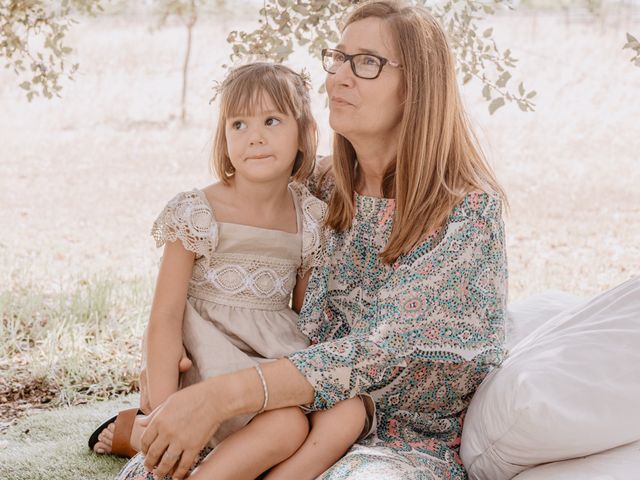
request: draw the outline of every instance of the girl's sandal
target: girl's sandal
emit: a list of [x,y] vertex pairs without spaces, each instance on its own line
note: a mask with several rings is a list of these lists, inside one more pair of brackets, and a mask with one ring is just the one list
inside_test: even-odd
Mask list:
[[116,416],[110,418],[101,424],[91,435],[88,442],[89,449],[93,450],[98,440],[100,433],[111,424],[115,422],[115,426],[113,434],[112,448],[110,454],[127,458],[131,458],[138,453],[129,443],[134,421],[137,415],[143,415],[142,410],[135,408],[120,411]]

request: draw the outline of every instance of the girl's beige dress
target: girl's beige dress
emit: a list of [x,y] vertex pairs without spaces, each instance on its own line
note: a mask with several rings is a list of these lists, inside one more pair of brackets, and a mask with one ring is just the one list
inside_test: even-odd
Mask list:
[[[322,265],[324,248],[322,223],[326,210],[325,203],[311,195],[305,186],[292,182],[289,187],[297,218],[297,233],[290,233],[238,224],[217,222],[214,211],[203,192],[197,189],[179,194],[169,202],[153,225],[152,234],[158,247],[168,242],[181,241],[184,247],[195,254],[195,262],[189,286],[183,325],[183,343],[195,366],[181,378],[181,386],[185,387],[206,378],[253,366],[260,362],[278,359],[309,346],[309,339],[297,328],[298,315],[290,308],[290,297],[297,278],[313,267]],[[248,423],[252,415],[235,418],[223,424],[208,444],[213,447],[229,435]]]

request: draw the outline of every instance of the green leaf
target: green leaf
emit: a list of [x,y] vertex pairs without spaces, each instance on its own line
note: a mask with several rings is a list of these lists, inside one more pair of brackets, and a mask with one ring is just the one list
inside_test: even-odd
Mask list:
[[485,85],[483,88],[482,93],[483,96],[488,102],[491,98],[491,92],[490,87],[489,85]]
[[537,94],[538,93],[534,90],[527,94],[526,98],[529,99],[530,99],[536,96]]
[[504,88],[511,77],[512,76],[510,72],[506,71],[501,74],[496,83],[497,87]]
[[[273,60],[288,57],[291,53],[293,43],[297,46],[305,45],[312,56],[317,57],[320,49],[339,41],[338,32],[346,16],[362,0],[262,0],[256,8],[260,23],[255,30],[230,34],[227,40],[233,49],[232,60],[247,60],[258,54]],[[419,0],[411,3],[430,4],[431,11],[444,26],[451,39],[452,53],[457,59],[456,70],[461,76],[463,84],[470,83],[474,76],[488,78],[483,83],[491,85],[483,90],[483,95],[489,104],[492,100],[492,96],[499,95],[504,103],[523,98],[526,93],[523,83],[518,87],[509,88],[509,81],[515,68],[516,59],[512,57],[510,49],[500,50],[494,41],[495,29],[487,25],[478,25],[486,15],[496,13],[494,7],[508,4],[511,0],[448,0],[441,2],[430,2]],[[494,111],[502,105],[499,100],[494,106]],[[161,0],[165,2],[181,2],[186,0]]]
[[489,105],[489,111],[492,116],[494,114],[496,110],[505,105],[505,100],[501,97],[494,99]]
[[21,88],[25,90],[30,90],[31,86],[31,83],[28,81],[24,81],[18,86]]

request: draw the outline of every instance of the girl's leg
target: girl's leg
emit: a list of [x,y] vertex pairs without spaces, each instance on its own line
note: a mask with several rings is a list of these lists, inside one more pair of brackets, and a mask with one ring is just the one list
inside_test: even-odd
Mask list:
[[[99,454],[110,454],[112,450],[112,446],[115,428],[115,423],[112,423],[99,434],[98,441],[94,447],[94,451]],[[147,391],[148,393],[146,374],[146,368],[143,367],[140,374],[140,409],[148,413],[152,410],[149,403]],[[184,373],[188,371],[192,368],[192,362],[188,357],[183,347],[183,353],[178,365],[178,369],[180,373]],[[144,430],[134,423],[131,435],[131,437],[135,437],[131,445],[136,451],[140,451],[139,445],[139,441]],[[143,366],[145,361],[144,358],[146,331],[143,340]]]
[[316,478],[340,459],[359,437],[364,427],[366,419],[366,410],[363,402],[358,396],[337,404],[329,410],[311,413],[311,431],[300,449],[290,458],[279,464],[270,471],[264,479],[268,480],[284,480],[293,479],[300,480]]
[[146,418],[146,416],[138,415],[136,418],[137,421],[134,421],[129,441],[132,448],[139,452],[141,451],[141,438],[147,428],[139,425],[139,420]]
[[197,480],[254,479],[273,466],[285,460],[296,452],[307,436],[309,427],[307,418],[299,408],[295,406],[266,412],[256,417],[247,425],[227,438],[216,447],[190,476],[190,480]]

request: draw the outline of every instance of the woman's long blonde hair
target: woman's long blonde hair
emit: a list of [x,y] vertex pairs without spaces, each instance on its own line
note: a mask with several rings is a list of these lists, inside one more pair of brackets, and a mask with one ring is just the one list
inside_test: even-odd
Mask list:
[[[384,263],[393,263],[400,255],[407,253],[431,231],[445,222],[454,207],[471,191],[493,191],[504,197],[504,193],[486,160],[471,129],[462,105],[456,80],[454,61],[445,34],[439,24],[424,7],[408,6],[398,1],[376,1],[360,6],[348,18],[345,26],[371,16],[383,19],[391,31],[399,57],[403,79],[401,84],[404,107],[399,135],[397,155],[385,174],[382,187],[384,197],[395,198],[396,207],[393,227],[388,243],[380,256]],[[350,142],[338,133],[334,133],[332,166],[335,179],[335,188],[330,199],[327,220],[329,226],[340,231],[350,229],[354,211],[354,193],[358,179],[356,152]]]
[[243,115],[252,115],[260,106],[266,95],[272,100],[278,111],[292,114],[297,121],[299,150],[297,154],[292,173],[292,180],[305,181],[314,170],[317,144],[317,127],[312,114],[308,79],[303,75],[295,72],[284,65],[265,62],[256,62],[234,68],[216,90],[220,98],[220,107],[212,157],[212,170],[222,182],[227,183],[234,176],[235,172],[228,153],[225,125],[228,118]]

